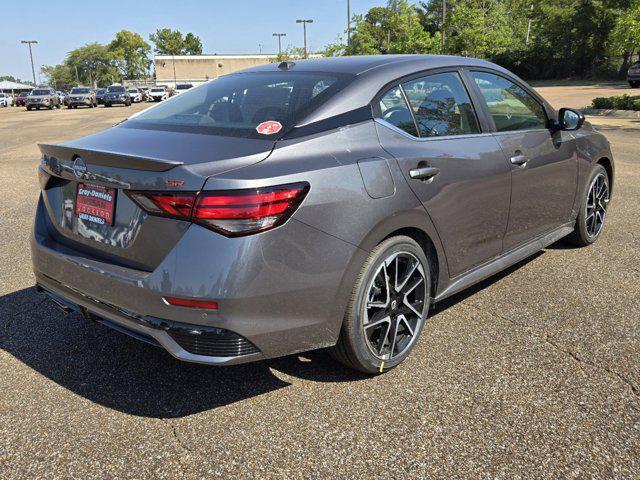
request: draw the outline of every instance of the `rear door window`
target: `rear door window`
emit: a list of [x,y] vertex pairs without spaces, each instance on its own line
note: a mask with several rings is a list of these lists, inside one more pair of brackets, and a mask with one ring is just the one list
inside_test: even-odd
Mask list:
[[396,86],[389,90],[380,98],[379,105],[381,115],[381,119],[389,123],[413,136],[418,136],[418,134],[413,117],[406,103],[400,87]]
[[547,119],[544,108],[536,99],[520,86],[501,76],[487,72],[475,71],[471,73],[486,102],[498,132],[538,129],[546,129]]
[[421,137],[434,137],[455,135],[476,134],[481,132],[472,103],[458,74],[454,72],[447,72],[427,76],[404,83],[402,86],[415,116],[419,131]]

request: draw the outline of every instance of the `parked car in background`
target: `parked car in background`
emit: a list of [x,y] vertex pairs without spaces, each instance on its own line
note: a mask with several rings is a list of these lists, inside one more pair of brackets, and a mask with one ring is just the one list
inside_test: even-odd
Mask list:
[[[421,336],[431,306],[523,260],[564,237],[578,247],[595,243],[603,230],[616,172],[609,142],[574,109],[555,110],[534,89],[502,67],[480,59],[431,55],[383,55],[362,57],[337,57],[263,65],[225,76],[144,111],[106,131],[56,145],[40,145],[42,160],[38,169],[41,190],[31,242],[36,284],[66,311],[76,311],[134,337],[159,345],[181,360],[217,365],[247,362],[327,347],[340,362],[372,375],[388,371],[405,360]],[[582,254],[601,256],[603,249]]]
[[15,100],[15,106],[25,106],[27,98],[30,92],[22,92],[20,93],[19,93]]
[[156,86],[158,87],[151,88],[148,95],[148,101],[153,102],[157,102],[162,101],[168,99],[170,95],[169,91],[166,87],[162,86]]
[[133,103],[138,103],[142,101],[143,99],[143,95],[141,90],[137,88],[133,87],[127,89],[127,93],[128,93]]
[[95,93],[91,88],[87,87],[74,87],[70,92],[67,98],[67,108],[76,108],[79,106],[85,106],[91,108],[97,107],[98,105],[96,98]]
[[27,110],[46,108],[50,109],[61,108],[61,100],[57,92],[51,88],[36,88],[31,92],[27,98],[26,105]]
[[104,97],[106,93],[107,89],[105,88],[100,88],[96,90],[96,94],[95,94],[98,105],[103,104],[104,104]]
[[124,87],[120,85],[113,85],[108,87],[104,97],[104,101],[105,107],[110,107],[113,105],[120,104],[128,107],[132,104],[131,98]]
[[1,93],[0,91],[0,107],[9,107],[13,105],[14,101],[13,97],[11,94],[7,93]]
[[193,85],[191,84],[177,84],[175,90],[174,89],[174,94],[177,95],[184,92],[189,90],[189,89],[193,88]]
[[636,88],[640,87],[640,60],[631,65],[631,66],[628,70],[627,75],[627,79],[631,88]]

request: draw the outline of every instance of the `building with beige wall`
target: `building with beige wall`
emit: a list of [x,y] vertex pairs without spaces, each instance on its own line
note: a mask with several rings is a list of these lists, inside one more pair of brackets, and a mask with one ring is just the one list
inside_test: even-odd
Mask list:
[[195,85],[200,84],[223,75],[247,68],[268,63],[275,61],[275,55],[264,55],[182,55],[178,56],[164,55],[158,55],[154,57],[154,61],[156,76],[156,84],[174,85],[174,67],[175,65],[175,83],[191,83]]

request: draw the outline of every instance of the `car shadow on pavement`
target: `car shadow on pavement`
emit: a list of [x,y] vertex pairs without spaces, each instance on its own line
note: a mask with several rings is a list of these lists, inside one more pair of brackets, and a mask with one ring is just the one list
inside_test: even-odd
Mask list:
[[[160,418],[177,418],[223,406],[290,386],[290,382],[278,378],[273,370],[301,379],[324,382],[349,381],[367,378],[351,371],[334,361],[321,351],[243,365],[220,367],[192,364],[178,361],[160,348],[146,344],[103,326],[86,320],[79,314],[66,315],[33,287],[14,292],[0,297],[0,348],[43,376],[74,393],[106,407],[132,415]],[[38,394],[30,390],[29,395]]]

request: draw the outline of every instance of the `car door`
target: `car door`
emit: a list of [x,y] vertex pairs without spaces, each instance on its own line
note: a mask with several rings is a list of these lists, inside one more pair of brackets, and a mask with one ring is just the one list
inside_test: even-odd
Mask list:
[[377,129],[382,147],[395,157],[409,185],[421,202],[435,225],[445,250],[450,276],[454,277],[502,253],[502,242],[507,223],[510,193],[510,169],[498,142],[492,134],[483,132],[487,127],[484,119],[478,117],[458,71],[454,70],[408,78],[390,86],[374,101]]
[[515,80],[489,70],[469,71],[483,100],[483,107],[494,126],[495,136],[509,161],[512,174],[512,189],[510,213],[504,241],[504,250],[510,250],[534,238],[549,232],[569,221],[577,187],[577,158],[573,136],[570,132],[551,131],[547,110],[535,96]]

